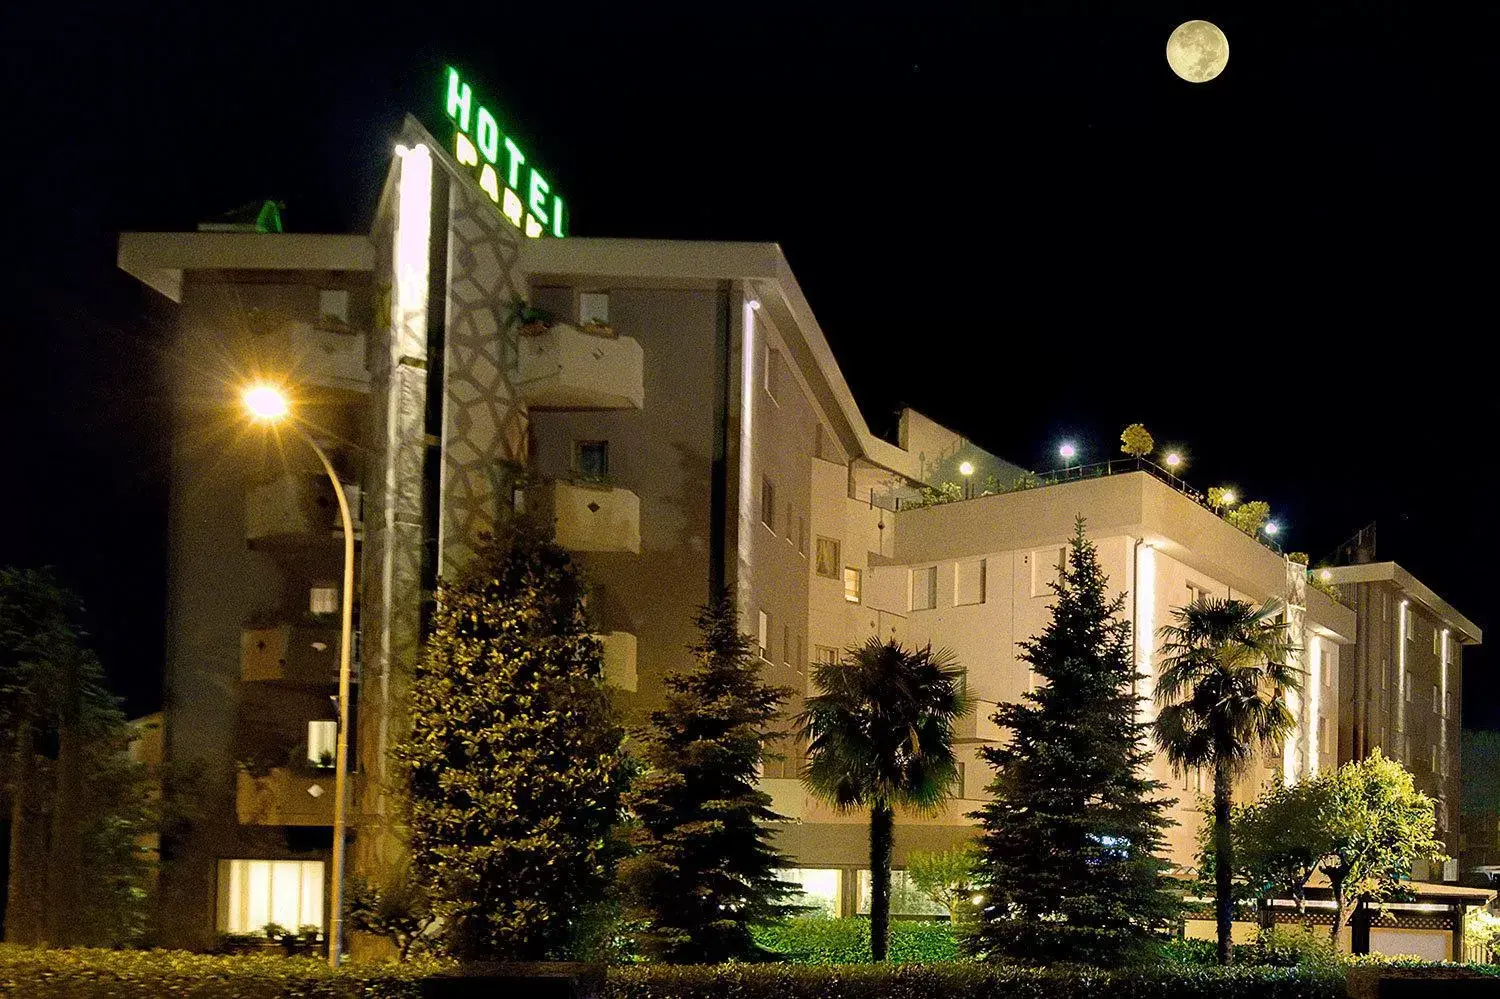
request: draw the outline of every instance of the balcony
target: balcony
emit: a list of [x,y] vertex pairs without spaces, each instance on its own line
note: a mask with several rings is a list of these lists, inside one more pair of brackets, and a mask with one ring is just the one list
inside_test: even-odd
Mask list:
[[603,647],[603,675],[605,683],[617,689],[632,692],[637,691],[637,640],[635,635],[628,632],[615,631],[595,635]]
[[626,552],[639,555],[641,548],[639,498],[632,491],[602,483],[578,482],[563,480],[550,480],[534,491],[537,513],[554,524],[558,543],[569,550],[579,552]]
[[533,408],[556,409],[640,409],[644,400],[642,349],[637,341],[628,337],[608,337],[585,332],[567,324],[556,324],[534,335],[522,335],[519,339],[515,376],[522,398]]
[[293,826],[333,826],[335,773],[331,770],[315,773],[277,768],[262,776],[255,776],[242,769],[237,774],[236,811],[240,825]]
[[297,385],[313,385],[359,395],[368,394],[370,381],[366,361],[366,336],[337,323],[312,323],[298,322],[287,325],[281,335],[286,337],[284,348],[287,352],[282,369],[289,370]]
[[337,684],[339,669],[339,629],[336,625],[282,624],[271,626],[245,629],[242,633],[242,666],[241,677],[243,681],[300,685]]
[[[269,544],[281,544],[342,538],[341,517],[332,485],[324,474],[289,473],[272,481],[252,486],[246,496],[246,535],[248,541]],[[344,489],[355,521],[356,539],[360,533],[360,494],[357,486],[346,483]]]

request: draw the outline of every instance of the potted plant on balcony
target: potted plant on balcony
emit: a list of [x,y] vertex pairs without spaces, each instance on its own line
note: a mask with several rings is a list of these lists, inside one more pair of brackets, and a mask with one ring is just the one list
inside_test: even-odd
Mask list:
[[583,320],[579,327],[580,331],[586,334],[607,339],[614,339],[618,336],[613,325],[605,321],[590,317]]
[[508,324],[515,327],[519,335],[525,337],[538,336],[548,331],[555,323],[555,316],[546,310],[535,308],[518,299],[513,304]]

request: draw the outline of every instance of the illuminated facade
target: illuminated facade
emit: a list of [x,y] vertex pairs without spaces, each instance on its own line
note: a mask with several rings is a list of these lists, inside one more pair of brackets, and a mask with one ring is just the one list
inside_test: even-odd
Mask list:
[[[962,795],[936,815],[898,819],[895,859],[958,842],[988,779],[977,749],[999,736],[987,716],[995,703],[1020,697],[1031,683],[1015,645],[1042,627],[1058,554],[1082,514],[1114,586],[1125,591],[1144,662],[1150,633],[1195,596],[1285,597],[1314,682],[1297,708],[1299,733],[1273,768],[1294,779],[1336,758],[1344,651],[1355,638],[1355,612],[1307,586],[1300,568],[1145,471],[902,511],[921,485],[961,480],[1009,485],[1022,471],[913,411],[904,412],[894,444],[870,432],[781,250],[775,245],[563,238],[566,207],[457,73],[446,91],[454,141],[440,144],[413,118],[404,123],[370,236],[307,236],[230,232],[122,235],[119,265],[179,304],[165,755],[198,771],[199,816],[164,846],[164,942],[200,946],[263,920],[323,922],[331,819],[330,755],[341,535],[310,456],[248,433],[231,411],[239,384],[251,373],[295,386],[298,414],[329,444],[340,473],[360,497],[353,871],[373,874],[401,858],[387,789],[389,750],[404,728],[403,694],[436,580],[465,563],[501,508],[524,505],[547,516],[590,576],[590,608],[605,650],[606,680],[636,721],[662,702],[664,674],[686,659],[696,610],[721,586],[731,590],[772,682],[795,690],[787,715],[800,711],[810,665],[871,636],[953,648],[981,705],[962,730]],[[766,766],[764,786],[787,821],[776,832],[813,904],[844,915],[860,911],[868,889],[864,818],[836,814],[801,790],[797,746]],[[1159,773],[1179,802],[1172,859],[1189,861],[1203,776]],[[924,911],[898,876],[897,912]],[[1272,773],[1246,775],[1245,795]]]

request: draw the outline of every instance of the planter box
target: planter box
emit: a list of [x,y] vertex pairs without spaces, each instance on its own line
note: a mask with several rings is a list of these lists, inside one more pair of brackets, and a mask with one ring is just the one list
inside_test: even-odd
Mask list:
[[602,965],[571,962],[524,962],[476,963],[461,966],[457,971],[436,975],[423,980],[421,994],[427,999],[466,999],[524,997],[528,999],[596,999],[604,994],[605,970]]
[[1458,966],[1437,966],[1425,968],[1371,967],[1349,968],[1347,996],[1351,999],[1459,999],[1500,996],[1500,980]]

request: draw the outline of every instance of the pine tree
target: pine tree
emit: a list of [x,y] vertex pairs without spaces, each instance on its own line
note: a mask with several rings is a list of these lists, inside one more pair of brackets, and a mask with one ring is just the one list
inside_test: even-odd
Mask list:
[[622,730],[613,722],[602,683],[602,650],[585,623],[582,583],[566,552],[537,526],[518,518],[483,549],[454,583],[440,586],[432,629],[411,684],[412,733],[395,752],[409,782],[412,872],[429,890],[450,951],[461,959],[547,959],[570,956],[591,907],[605,900],[613,882],[623,777]]
[[1156,797],[1164,785],[1148,777],[1147,726],[1138,720],[1131,624],[1121,617],[1125,596],[1107,596],[1107,579],[1079,518],[1065,566],[1060,567],[1051,621],[1040,635],[1023,643],[1021,657],[1036,672],[1040,684],[1019,703],[1002,704],[992,717],[1008,733],[1008,741],[980,750],[996,774],[990,786],[992,801],[973,816],[982,824],[978,878],[985,903],[968,948],[984,957],[1038,963],[1069,961],[1115,966],[1139,957],[1176,916],[1178,900],[1159,854],[1168,820],[1162,812],[1171,803]]
[[768,730],[790,691],[766,684],[748,638],[738,631],[733,603],[724,594],[701,611],[697,624],[702,637],[691,649],[694,665],[668,676],[666,707],[651,714],[651,726],[642,736],[638,754],[647,769],[637,779],[626,800],[637,821],[630,838],[638,853],[620,866],[629,917],[646,925],[638,940],[652,958],[685,963],[716,963],[759,956],[749,926],[785,918],[797,909],[786,901],[796,893],[796,886],[777,877],[777,869],[795,865],[773,848],[767,823],[777,821],[769,796],[757,788],[757,773],[775,733]]

